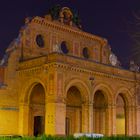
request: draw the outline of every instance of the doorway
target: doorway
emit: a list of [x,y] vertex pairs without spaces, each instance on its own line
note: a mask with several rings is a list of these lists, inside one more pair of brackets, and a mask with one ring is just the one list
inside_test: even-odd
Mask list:
[[45,118],[44,120],[45,116],[45,92],[43,86],[40,84],[36,84],[32,89],[30,96],[30,116],[29,120],[30,118],[29,123],[30,121],[29,130],[29,134],[33,136],[33,135],[35,136],[40,135],[45,133],[44,129],[45,130],[44,126],[45,128]]
[[34,119],[34,136],[42,135],[44,132],[44,117],[42,116],[35,116]]

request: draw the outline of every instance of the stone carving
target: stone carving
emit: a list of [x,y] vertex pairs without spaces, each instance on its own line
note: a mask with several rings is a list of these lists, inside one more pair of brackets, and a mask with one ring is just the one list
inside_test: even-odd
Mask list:
[[60,47],[58,43],[55,43],[53,46],[53,52],[59,52],[57,53],[61,52]]
[[112,66],[119,67],[121,67],[121,63],[118,59],[116,55],[113,53],[111,53],[109,57],[109,60]]
[[136,63],[135,65],[135,62],[131,60],[130,63],[130,69],[129,67],[130,71],[136,72],[139,72],[139,67]]
[[71,11],[68,7],[63,7],[61,10],[59,15],[60,17],[61,22],[63,22],[63,23],[68,25],[72,25],[72,21],[73,15]]
[[117,62],[117,56],[113,53],[111,53],[109,57],[109,60],[112,66],[116,66]]
[[[79,27],[77,28],[81,29],[81,23],[80,23],[81,21],[79,17],[78,13],[72,11],[70,8],[66,7],[61,8],[61,6],[59,5],[57,5],[53,7],[49,10],[49,13],[51,17],[52,20],[57,20],[64,24],[66,24],[72,26]],[[48,19],[48,18],[50,19],[49,15],[44,16]]]

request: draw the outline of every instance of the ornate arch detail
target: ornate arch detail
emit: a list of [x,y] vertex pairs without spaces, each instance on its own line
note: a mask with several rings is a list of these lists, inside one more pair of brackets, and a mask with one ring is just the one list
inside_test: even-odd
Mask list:
[[116,103],[117,98],[119,94],[122,94],[123,97],[127,106],[131,106],[134,105],[132,104],[136,102],[133,101],[133,97],[132,94],[129,89],[128,89],[124,87],[121,88],[116,92],[115,97],[115,101],[114,102]]
[[113,90],[109,85],[102,83],[98,83],[100,84],[95,85],[92,93],[92,101],[94,101],[94,96],[97,91],[102,91],[104,95],[105,99],[106,99],[108,104],[113,104]]
[[73,79],[68,82],[65,86],[65,92],[63,92],[67,94],[64,95],[66,100],[68,90],[73,86],[74,86],[80,91],[82,98],[82,99],[84,103],[89,103],[90,97],[90,92],[89,88],[86,83],[81,80],[76,78],[77,79]]
[[29,104],[29,100],[32,89],[36,86],[34,85],[41,84],[44,89],[45,93],[45,97],[46,97],[47,89],[46,85],[43,83],[46,83],[42,80],[38,78],[34,78],[32,79],[31,79],[27,81],[26,82],[22,89],[21,90],[21,94],[19,98],[19,102],[25,104]]

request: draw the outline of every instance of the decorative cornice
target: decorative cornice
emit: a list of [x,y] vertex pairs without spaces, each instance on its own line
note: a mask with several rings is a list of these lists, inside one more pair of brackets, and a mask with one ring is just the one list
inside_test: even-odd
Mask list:
[[102,38],[98,36],[96,36],[92,34],[79,30],[76,28],[69,26],[59,23],[55,22],[56,21],[51,21],[47,20],[44,18],[39,17],[35,17],[32,21],[31,23],[35,23],[45,26],[51,27],[56,29],[57,30],[65,31],[71,33],[87,38],[93,40],[95,40],[101,43],[101,45],[103,45],[107,44],[107,40],[104,38]]
[[34,67],[39,67],[46,63],[47,56],[46,58],[46,56],[42,56],[40,57],[33,58],[31,59],[25,60],[19,63],[17,70],[18,71],[28,69],[32,68],[31,69]]
[[90,75],[99,76],[113,79],[125,81],[129,82],[133,82],[135,81],[136,83],[136,80],[132,78],[128,78],[123,75],[121,76],[113,74],[111,74],[104,72],[96,71],[89,69],[87,69],[79,67],[73,66],[69,66],[69,64],[67,64],[56,62],[58,63],[51,63],[47,65],[46,65],[45,69],[54,68],[61,68],[66,70],[80,73],[84,73]]
[[[53,53],[46,56],[38,58],[20,63],[18,68],[17,71],[21,74],[26,73],[26,74],[30,73],[34,73],[35,74],[39,71],[46,71],[51,68],[62,69],[64,69],[70,71],[74,71],[80,73],[84,73],[90,75],[97,76],[101,76],[105,77],[110,78],[121,80],[129,82],[140,82],[140,74],[136,73],[130,71],[117,68],[107,65],[98,63],[93,61],[87,60],[82,59],[71,56],[61,54],[57,53]],[[136,76],[137,74],[137,78],[136,80]]]

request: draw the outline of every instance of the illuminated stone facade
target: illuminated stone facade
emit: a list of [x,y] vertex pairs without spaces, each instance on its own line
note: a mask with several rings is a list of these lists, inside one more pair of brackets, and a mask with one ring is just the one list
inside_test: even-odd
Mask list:
[[82,31],[80,26],[73,23],[72,19],[73,15],[70,10],[71,9],[64,7],[66,8],[61,9],[59,15],[59,20],[53,20],[50,15],[43,17],[35,17],[31,19],[26,19],[26,23],[24,27],[21,28],[19,36],[16,40],[13,41],[6,51],[6,54],[1,63],[0,74],[1,89],[0,90],[0,135],[28,135],[30,136],[39,134],[66,135],[72,134],[77,132],[98,133],[102,133],[106,135],[126,134],[127,135],[140,135],[140,103],[139,99],[140,75],[139,73],[123,69],[118,66],[114,59],[109,61],[109,57],[112,53],[110,48],[106,39]]

